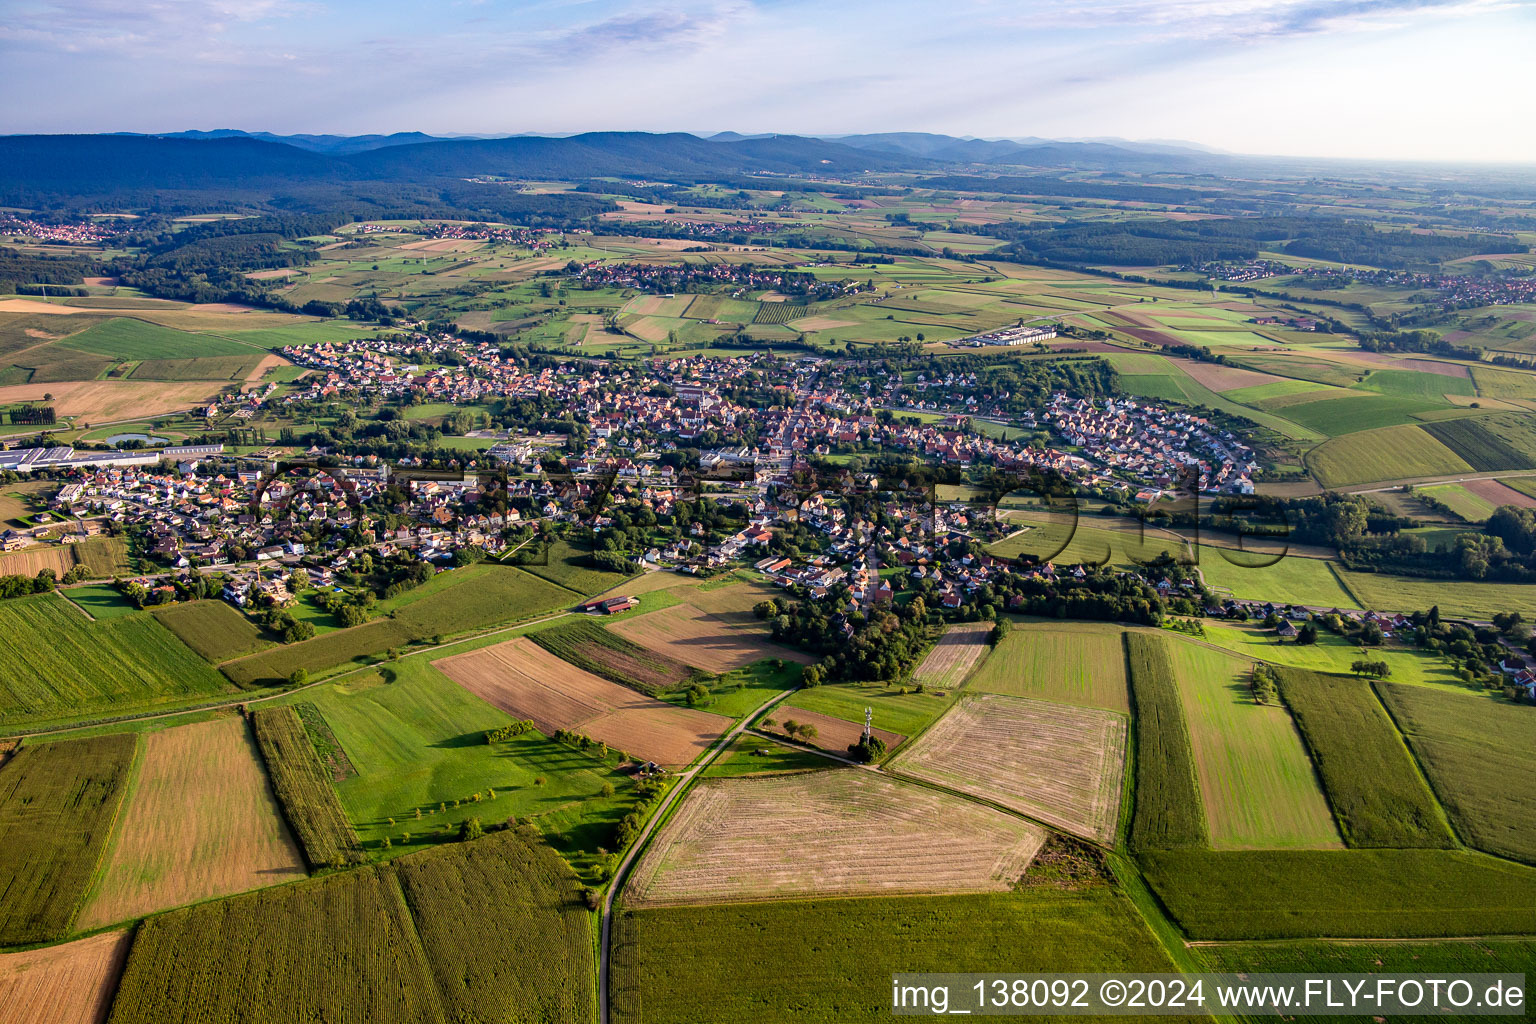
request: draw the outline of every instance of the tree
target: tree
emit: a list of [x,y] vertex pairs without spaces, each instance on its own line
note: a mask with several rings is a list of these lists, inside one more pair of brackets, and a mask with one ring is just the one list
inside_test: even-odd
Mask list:
[[886,744],[879,737],[871,736],[866,740],[861,737],[860,742],[850,745],[847,749],[852,759],[861,763],[871,763],[878,760],[884,756],[887,750]]
[[296,687],[305,685],[309,679],[309,674],[307,670],[303,668],[298,668],[293,671],[288,678],[289,685]]
[[310,578],[308,573],[305,569],[299,568],[294,570],[289,576],[287,582],[289,590],[296,594],[310,588]]
[[476,840],[484,835],[484,830],[479,817],[472,817],[465,820],[462,824],[459,837],[461,841]]

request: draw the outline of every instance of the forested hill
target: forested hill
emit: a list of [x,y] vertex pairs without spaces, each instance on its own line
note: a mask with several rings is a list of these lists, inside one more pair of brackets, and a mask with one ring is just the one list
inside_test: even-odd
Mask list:
[[349,182],[420,182],[434,178],[494,177],[564,179],[609,176],[691,182],[758,172],[843,174],[935,166],[923,158],[861,151],[832,142],[789,136],[714,143],[691,135],[614,132],[559,138],[521,137],[504,139],[437,141],[344,155],[317,153],[286,144],[243,137],[195,139],[112,135],[0,136],[0,200],[64,193],[95,195],[146,189],[267,188]]

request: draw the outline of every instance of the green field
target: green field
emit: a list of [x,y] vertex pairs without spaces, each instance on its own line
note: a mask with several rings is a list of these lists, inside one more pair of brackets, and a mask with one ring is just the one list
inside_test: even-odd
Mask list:
[[11,640],[0,648],[0,729],[147,710],[179,700],[228,692],[227,682],[148,614],[141,613],[93,622],[58,595],[43,594],[0,602],[0,632]]
[[1183,707],[1212,845],[1218,849],[1327,848],[1341,846],[1339,834],[1299,732],[1285,708],[1258,704],[1247,686],[1252,662],[1184,640],[1166,642]]
[[1053,700],[1076,705],[1128,712],[1130,707],[1125,665],[1125,648],[1119,626],[1095,623],[1067,624],[1044,623],[1015,626],[972,677],[969,687],[974,690]]
[[[186,381],[199,380],[224,381],[243,381],[255,368],[263,357],[261,353],[251,349],[245,349],[250,354],[169,359],[147,359],[139,363],[128,376],[132,380]],[[195,337],[206,338],[210,336],[201,335]]]
[[1172,964],[1129,902],[1105,884],[1079,892],[1029,888],[1008,894],[837,899],[622,911],[615,923],[611,998],[614,1024],[760,1024],[765,1021],[825,1024],[890,1018],[891,974],[909,971],[1172,971]]
[[137,738],[126,733],[24,746],[0,770],[0,908],[0,945],[28,944],[61,938],[69,929],[89,887],[108,840],[130,774]]
[[590,563],[590,552],[573,546],[562,539],[556,539],[545,551],[534,554],[528,564],[516,563],[527,572],[586,596],[598,594],[619,586],[632,577],[596,569]]
[[[1274,630],[1263,627],[1260,622],[1216,621],[1208,620],[1203,623],[1205,641],[1232,651],[1244,657],[1292,667],[1344,674],[1351,673],[1353,663],[1361,658],[1362,650],[1347,638],[1319,629],[1317,643],[1309,645],[1279,640]],[[1443,657],[1417,647],[1383,646],[1370,651],[1371,659],[1385,662],[1389,667],[1393,681],[1434,686],[1463,691],[1467,684],[1454,674],[1450,665]]]
[[1438,606],[1443,614],[1486,620],[1498,611],[1520,611],[1528,621],[1536,616],[1536,588],[1528,585],[1428,579],[1341,570],[1340,577],[1351,592],[1358,596],[1363,605],[1379,611],[1409,612]]
[[129,600],[115,587],[109,584],[95,584],[83,586],[70,587],[59,591],[69,600],[84,610],[93,618],[98,620],[111,619],[133,614],[137,610]]
[[1448,507],[1455,515],[1468,523],[1483,523],[1491,516],[1496,507],[1493,502],[1472,492],[1460,484],[1441,484],[1416,488],[1414,493],[1426,496]]
[[863,725],[865,718],[865,707],[873,708],[873,727],[911,737],[923,729],[950,706],[956,694],[952,691],[941,697],[929,692],[901,694],[898,687],[883,684],[839,683],[801,689],[780,706],[784,709],[795,708],[815,712]]
[[649,650],[606,630],[594,619],[587,617],[569,617],[550,627],[530,632],[529,638],[561,659],[584,670],[634,688],[650,695],[658,695],[690,679],[694,673],[687,665]]
[[[1458,973],[1530,973],[1536,962],[1536,941],[1529,939],[1475,939],[1471,940],[1428,942],[1337,942],[1300,940],[1283,943],[1240,943],[1205,946],[1199,951],[1214,970],[1238,973],[1393,973],[1416,974]],[[1469,1020],[1473,1017],[1436,1014],[1436,1020]],[[1299,1016],[1294,1020],[1324,1020],[1328,1018]]]
[[279,886],[150,917],[137,931],[109,1019],[110,1024],[165,1024],[168,1020],[217,1024],[251,1021],[375,1021],[387,1024],[446,1024],[447,1020],[425,953],[394,874],[387,867],[352,870],[315,881]]
[[1386,480],[1456,475],[1473,471],[1464,459],[1419,426],[1400,425],[1361,431],[1325,442],[1307,454],[1307,466],[1319,483],[1332,487]]
[[1145,853],[1139,857],[1147,879],[1170,914],[1192,939],[1227,940],[1295,938],[1416,938],[1507,934],[1520,935],[1536,933],[1536,870],[1472,852],[1440,850],[1249,851],[1227,852],[1185,850]]
[[1536,804],[1520,784],[1511,785],[1511,780],[1524,780],[1536,762],[1536,708],[1467,695],[1462,696],[1383,682],[1377,689],[1405,734],[1460,835],[1473,847],[1528,862],[1536,861]]
[[253,346],[214,335],[194,334],[142,320],[125,317],[115,317],[59,342],[60,346],[94,355],[123,360],[159,360],[222,356],[249,356],[261,354]]
[[1453,842],[1436,802],[1393,723],[1365,680],[1293,669],[1279,671],[1279,694],[1291,709],[1316,764],[1342,835],[1351,847],[1450,847]]
[[1331,398],[1285,406],[1282,413],[1286,418],[1331,437],[1372,429],[1416,422],[1415,414],[1431,409],[1447,407],[1449,403],[1402,395],[1378,395],[1362,390],[1349,397]]
[[1385,394],[1433,400],[1438,400],[1449,394],[1470,396],[1476,393],[1471,379],[1423,371],[1409,370],[1383,369],[1370,373],[1362,384],[1363,388],[1381,392]]
[[1139,850],[1170,849],[1207,846],[1209,833],[1201,801],[1193,750],[1167,641],[1154,634],[1127,632],[1125,638],[1135,717],[1135,807],[1130,839],[1132,848]]
[[[486,744],[484,731],[508,724],[512,719],[448,680],[422,657],[413,657],[379,670],[385,675],[354,690],[346,681],[305,691],[303,699],[314,704],[353,770],[335,786],[349,819],[367,846],[377,852],[384,837],[391,838],[392,855],[455,836],[462,822],[474,816],[487,823],[512,817],[535,820],[553,843],[580,866],[596,864],[593,850],[612,847],[612,828],[633,804],[632,785],[607,764],[588,754],[530,733],[503,743]],[[613,796],[602,795],[605,781],[617,788]]]
[[299,668],[314,674],[352,662],[368,663],[388,650],[442,635],[462,633],[569,607],[575,600],[572,592],[514,568],[482,564],[444,575],[440,586],[435,578],[422,586],[434,588],[427,594],[410,600],[411,591],[397,598],[391,615],[353,628],[340,630],[225,664],[223,671],[239,685],[284,681]]
[[561,1022],[591,1020],[596,1003],[596,977],[590,916],[580,898],[580,884],[570,870],[539,838],[536,831],[509,830],[478,840],[399,859],[394,865],[449,1021]]
[[1528,373],[1499,369],[1482,364],[1469,367],[1479,395],[1497,399],[1536,399],[1536,375]]
[[1199,549],[1199,568],[1207,586],[1216,591],[1224,591],[1241,600],[1261,600],[1281,605],[1289,604],[1357,609],[1358,605],[1340,584],[1329,561],[1289,554],[1274,561],[1274,555],[1256,551],[1248,553],[1202,545]]
[[1425,425],[1425,429],[1479,472],[1536,468],[1536,431],[1529,413],[1504,412],[1473,419],[1463,419]]
[[816,770],[836,766],[836,762],[808,749],[791,746],[744,731],[722,755],[701,773],[700,778],[736,777],[781,772]]
[[338,800],[327,771],[316,752],[297,712],[291,706],[254,709],[250,715],[252,730],[285,817],[301,844],[311,869],[336,868],[364,862],[366,858]]
[[271,645],[255,624],[234,608],[218,598],[189,602],[180,602],[155,608],[152,613],[159,622],[205,659],[215,664],[231,659],[248,655]]

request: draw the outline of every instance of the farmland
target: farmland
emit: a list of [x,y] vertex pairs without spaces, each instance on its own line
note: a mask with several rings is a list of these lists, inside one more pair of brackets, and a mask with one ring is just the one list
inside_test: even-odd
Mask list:
[[[792,725],[798,727],[798,741],[842,757],[849,756],[849,748],[857,744],[862,737],[864,724],[786,705],[778,719],[769,719],[776,723],[770,727],[767,719],[759,726],[765,731],[787,736]],[[871,727],[871,735],[885,743],[887,750],[892,750],[907,737],[901,734]],[[808,736],[803,730],[808,726],[817,730]]]
[[244,720],[225,717],[150,733],[145,738],[145,751],[99,880],[79,918],[82,929],[109,924],[186,903],[304,877],[303,860],[275,802]]
[[1279,671],[1279,693],[1292,712],[1311,753],[1343,837],[1351,847],[1446,847],[1452,844],[1444,819],[1395,727],[1366,681],[1294,669]]
[[1499,611],[1519,611],[1529,619],[1536,616],[1536,592],[1529,585],[1448,580],[1435,580],[1344,570],[1338,571],[1345,585],[1369,608],[1387,611],[1413,611],[1438,606],[1444,614],[1482,618]]
[[535,834],[512,830],[400,859],[394,866],[449,1020],[575,1021],[589,1018],[595,1001],[595,973],[587,911],[580,901],[580,886],[569,868]]
[[1188,642],[1175,640],[1167,645],[1188,727],[1195,766],[1212,845],[1217,849],[1322,848],[1340,846],[1339,835],[1303,742],[1286,709],[1257,704],[1248,689],[1249,662]]
[[1385,480],[1454,475],[1473,472],[1472,467],[1458,454],[1417,425],[1404,424],[1362,431],[1329,440],[1307,454],[1307,464],[1317,481],[1328,488]]
[[1358,603],[1340,584],[1330,562],[1322,559],[1289,554],[1270,564],[1274,556],[1247,554],[1202,545],[1199,551],[1201,572],[1208,586],[1217,591],[1229,593],[1235,598],[1287,604],[1355,609]]
[[215,664],[250,654],[271,644],[250,620],[222,600],[207,599],[191,602],[180,602],[155,608],[152,613],[158,621],[189,647],[210,662]]
[[724,753],[700,774],[704,778],[725,778],[778,772],[818,770],[833,767],[836,763],[814,752],[782,743],[745,731],[734,740]]
[[901,687],[884,684],[839,683],[800,689],[780,707],[781,717],[792,714],[794,710],[815,712],[861,725],[865,724],[865,708],[873,709],[873,725],[877,728],[904,736],[915,735],[945,711],[956,697],[956,693],[916,692],[900,693]]
[[760,1024],[771,1010],[774,1019],[812,1022],[879,1021],[890,1018],[890,976],[902,971],[1169,971],[1173,966],[1131,904],[1106,885],[1072,893],[1033,889],[1009,893],[788,901],[760,904],[625,910],[616,921],[613,974],[613,1018],[616,1024],[691,1024],[704,1018],[716,1024]]
[[519,564],[524,571],[583,595],[597,594],[622,585],[629,577],[616,573],[601,571],[589,565],[590,553],[574,547],[564,540],[549,541],[548,547]]
[[713,779],[700,782],[653,839],[630,876],[625,898],[629,905],[655,905],[838,894],[1007,890],[1018,880],[1045,839],[1044,832],[1010,815],[924,789],[893,782],[856,768],[760,778]]
[[1473,847],[1527,862],[1536,861],[1536,809],[1520,785],[1511,786],[1508,781],[1528,776],[1536,750],[1536,709],[1384,682],[1378,690],[1408,739],[1459,834]]
[[990,624],[977,622],[951,625],[913,671],[912,680],[931,688],[943,690],[958,687],[968,676],[973,668],[988,652],[987,638],[991,628]]
[[1192,939],[1232,940],[1305,937],[1403,938],[1532,933],[1536,928],[1536,870],[1475,853],[1447,850],[1347,850],[1343,851],[1179,851],[1144,853],[1139,857],[1148,880],[1172,916]]
[[456,570],[443,586],[426,596],[395,608],[390,616],[227,663],[222,670],[239,685],[282,682],[299,668],[317,674],[353,661],[364,663],[377,658],[389,649],[445,634],[458,633],[532,617],[574,604],[572,592],[513,568],[483,565]]
[[970,689],[1037,698],[1128,713],[1130,707],[1125,665],[1125,650],[1120,627],[1090,623],[1059,625],[1047,623],[1016,626],[1001,642],[971,681]]
[[589,618],[574,618],[529,634],[529,639],[563,660],[586,671],[635,688],[650,695],[674,688],[692,677],[692,670],[682,662],[651,651],[615,634]]
[[446,1021],[435,983],[396,880],[386,869],[364,868],[300,885],[289,885],[175,911],[147,920],[136,936],[110,1019],[111,1024],[230,1024],[247,1020],[286,1021],[358,1019],[383,1022],[441,1024]]
[[890,769],[974,795],[1100,843],[1112,844],[1117,827],[1126,739],[1126,718],[1111,712],[993,694],[976,694],[965,697],[919,739],[890,762]]
[[1167,642],[1157,635],[1129,632],[1125,636],[1135,715],[1135,808],[1129,844],[1136,850],[1169,849],[1206,846],[1209,836],[1198,787],[1193,751]]
[[565,663],[528,638],[519,638],[433,662],[433,667],[512,718],[530,720],[548,736],[560,730],[578,732],[622,750],[662,764],[680,766],[693,762],[730,724],[729,718],[670,705]]
[[0,954],[0,1018],[8,1024],[97,1024],[107,1016],[130,945],[130,932],[104,932],[65,944],[22,952]]
[[290,707],[256,709],[250,713],[250,723],[285,818],[303,848],[305,858],[311,868],[336,867],[365,860],[356,836],[341,807],[328,774],[317,755],[298,713]]
[[78,542],[32,546],[0,555],[0,574],[14,574],[35,575],[43,569],[52,569],[59,578],[77,566],[85,565],[96,576],[109,576],[116,573],[131,571],[127,542],[120,538],[97,535]]
[[228,684],[146,612],[93,622],[57,594],[44,594],[9,600],[0,605],[0,632],[16,641],[0,647],[0,726],[5,728],[151,708],[184,699],[227,692]]
[[105,847],[126,788],[136,741],[132,735],[116,735],[23,746],[0,770],[0,893],[0,944],[17,945],[61,938],[70,928]]
[[682,604],[623,620],[609,627],[612,632],[641,646],[676,661],[715,673],[730,671],[761,659],[776,657],[807,664],[812,660],[809,654],[770,642],[759,632],[738,627],[690,604]]

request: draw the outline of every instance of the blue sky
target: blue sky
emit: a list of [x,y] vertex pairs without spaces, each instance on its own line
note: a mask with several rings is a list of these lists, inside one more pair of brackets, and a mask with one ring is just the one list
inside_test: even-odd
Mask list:
[[1536,0],[664,0],[441,0],[433,4],[348,0],[8,0],[0,31],[0,132],[172,131],[189,128],[356,134],[405,130],[475,134],[610,129],[825,133],[913,130],[963,135],[1186,139],[1238,152],[1374,158],[1536,162],[1530,66],[1536,53]]

